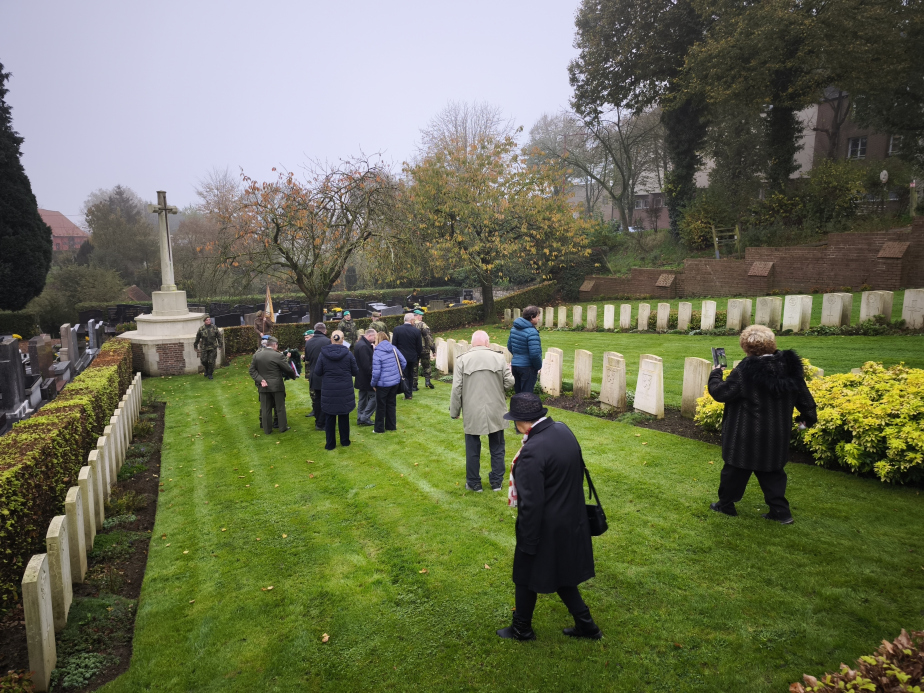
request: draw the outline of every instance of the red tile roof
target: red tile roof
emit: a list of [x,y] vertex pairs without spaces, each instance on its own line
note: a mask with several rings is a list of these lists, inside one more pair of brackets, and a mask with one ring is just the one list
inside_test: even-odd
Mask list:
[[85,239],[89,238],[89,234],[71,221],[60,212],[48,210],[38,209],[40,215],[45,222],[52,230],[53,238],[70,237],[80,237]]

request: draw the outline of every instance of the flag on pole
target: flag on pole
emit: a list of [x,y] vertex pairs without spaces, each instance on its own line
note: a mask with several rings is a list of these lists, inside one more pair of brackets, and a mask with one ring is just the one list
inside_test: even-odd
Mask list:
[[266,319],[273,323],[275,322],[275,313],[271,297],[270,292],[269,286],[267,284],[266,291],[266,297],[265,302],[264,315]]

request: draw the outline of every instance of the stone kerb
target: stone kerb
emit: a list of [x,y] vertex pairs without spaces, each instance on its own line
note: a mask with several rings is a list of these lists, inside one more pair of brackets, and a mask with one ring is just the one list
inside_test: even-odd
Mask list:
[[588,306],[587,312],[586,329],[588,331],[596,331],[597,327],[597,320],[598,308],[596,305]]
[[626,364],[623,355],[616,352],[604,352],[603,376],[600,395],[600,400],[605,409],[612,408],[619,412],[625,411],[627,406],[626,389]]
[[583,399],[589,397],[591,393],[591,382],[593,363],[593,357],[592,353],[586,350],[579,349],[575,351],[573,385],[573,394],[575,398]]
[[631,318],[632,310],[631,304],[620,304],[620,330],[631,330],[632,326],[632,322]]
[[579,305],[573,307],[573,313],[572,326],[576,327],[583,324],[583,307]]
[[95,500],[94,510],[95,514],[96,526],[102,528],[105,520],[104,500],[105,494],[103,487],[104,483],[103,478],[103,465],[99,458],[100,451],[98,449],[90,452],[88,456],[88,464],[93,471],[92,477],[95,490],[94,500]]
[[83,525],[84,525],[82,501],[78,487],[71,487],[67,493],[65,501],[65,514],[67,518],[71,574],[74,582],[82,583],[86,574],[87,566],[87,556]]
[[634,406],[636,410],[654,415],[659,419],[664,418],[663,377],[663,363],[660,358],[652,355],[642,355],[640,358],[639,373],[635,393]]
[[95,508],[96,502],[94,485],[92,476],[93,472],[91,466],[83,466],[78,473],[78,487],[80,491],[84,512],[83,518],[84,522],[85,543],[88,550],[93,548],[96,532],[96,517]]
[[567,306],[558,306],[557,325],[557,329],[565,329],[567,326]]
[[782,297],[771,296],[769,297],[762,297],[757,299],[756,312],[754,322],[768,327],[772,330],[778,331],[781,325],[782,307]]
[[701,319],[700,330],[715,330],[716,308],[716,302],[707,300],[702,302],[701,309]]
[[552,396],[559,396],[561,393],[563,352],[559,349],[550,347],[547,351],[540,373],[540,386],[542,391]]
[[695,415],[698,398],[702,397],[712,368],[712,361],[695,357],[685,357],[681,411],[681,416],[692,419]]
[[669,328],[670,308],[670,304],[666,303],[659,303],[657,308],[656,321],[656,331],[660,333],[667,332]]
[[742,299],[730,299],[727,303],[727,310],[726,329],[730,331],[741,331],[743,327],[742,323],[743,319],[744,303]]
[[73,589],[70,568],[70,558],[66,516],[60,515],[53,518],[46,534],[46,544],[52,603],[53,619],[55,631],[60,631],[65,627],[70,606],[73,600]]
[[32,555],[24,573],[22,584],[22,595],[25,620],[29,667],[33,674],[33,682],[36,691],[48,691],[51,674],[56,664],[56,652],[52,598],[47,553]]
[[615,329],[615,306],[610,304],[611,305],[604,305],[604,313],[603,326],[605,330],[611,330]]
[[906,326],[911,329],[920,329],[924,328],[924,289],[908,289],[905,293],[903,302],[902,315],[902,319],[906,321]]
[[639,305],[637,323],[637,329],[640,331],[647,331],[650,318],[651,308],[650,304],[643,303]]
[[689,330],[692,319],[692,303],[688,302],[680,302],[678,309],[678,330],[685,331]]

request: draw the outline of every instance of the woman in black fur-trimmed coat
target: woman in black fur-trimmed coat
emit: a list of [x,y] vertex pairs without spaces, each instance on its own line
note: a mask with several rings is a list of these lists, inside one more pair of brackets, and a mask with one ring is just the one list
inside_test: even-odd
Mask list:
[[713,510],[736,517],[735,503],[740,501],[752,472],[756,475],[770,510],[764,517],[785,524],[794,522],[785,496],[787,477],[784,468],[788,458],[794,406],[799,412],[798,422],[811,426],[817,422],[815,402],[805,382],[802,362],[794,350],[777,351],[773,331],[761,325],[752,325],[741,332],[740,345],[747,355],[723,382],[722,368],[716,368],[710,375],[708,385],[709,393],[716,401],[725,403],[722,427],[722,453],[725,464],[722,470],[717,503],[710,504]]

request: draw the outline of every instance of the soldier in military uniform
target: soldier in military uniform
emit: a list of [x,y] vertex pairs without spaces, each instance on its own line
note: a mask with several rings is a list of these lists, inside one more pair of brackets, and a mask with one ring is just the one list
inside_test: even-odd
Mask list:
[[356,324],[353,320],[349,311],[343,311],[343,319],[338,324],[337,329],[342,332],[344,341],[348,343],[351,350],[357,338],[357,328]]
[[[204,369],[204,374],[209,380],[213,380],[213,375],[219,348],[223,348],[223,342],[222,335],[219,329],[212,324],[211,318],[207,316],[204,321],[204,324],[198,329],[193,346],[199,351],[200,359]],[[200,342],[202,346],[200,350]]]
[[[430,329],[423,320],[424,311],[419,309],[414,311],[415,319],[415,327],[421,331],[423,346],[418,373],[422,372],[425,378],[425,384],[427,388],[434,389],[434,386],[431,381],[432,369],[431,370],[432,359],[435,358],[435,343],[431,333]],[[418,378],[416,373],[413,385],[413,390],[418,390]]]
[[372,321],[369,326],[369,329],[373,329],[377,332],[388,332],[387,328],[385,324],[382,320],[380,312],[374,311],[372,314]]
[[261,421],[265,435],[272,434],[274,425],[271,421],[271,411],[275,410],[278,420],[279,432],[283,433],[289,429],[287,422],[285,406],[285,380],[297,378],[293,368],[283,355],[278,350],[278,342],[275,337],[269,336],[267,347],[259,350],[254,354],[249,370],[250,377],[254,380],[260,394],[261,408]]

